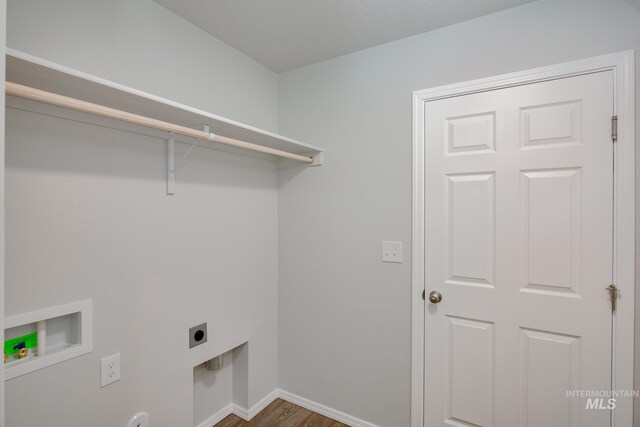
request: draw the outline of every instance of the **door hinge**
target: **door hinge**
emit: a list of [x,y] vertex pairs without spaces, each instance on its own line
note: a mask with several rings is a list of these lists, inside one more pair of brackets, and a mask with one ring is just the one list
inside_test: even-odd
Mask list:
[[422,299],[425,300],[425,290],[423,290],[422,295]]
[[611,285],[604,289],[608,290],[610,299],[612,313],[616,311],[617,304],[618,290],[616,286],[617,285],[611,284]]
[[619,116],[616,115],[612,116],[612,128],[611,132],[612,141],[615,143],[617,141],[618,137],[618,117]]

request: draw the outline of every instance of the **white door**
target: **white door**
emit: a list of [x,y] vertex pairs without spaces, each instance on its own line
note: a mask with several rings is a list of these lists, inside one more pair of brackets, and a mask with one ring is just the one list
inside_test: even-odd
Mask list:
[[[613,146],[611,136],[611,119],[613,112],[613,74],[609,71],[426,102],[425,108],[425,213],[425,286],[427,297],[425,312],[425,426],[540,427],[609,427],[609,409],[587,409],[587,397],[566,397],[571,390],[609,390],[611,386],[612,312],[606,287],[612,282]],[[429,302],[430,291],[440,292],[443,298],[438,304]],[[598,408],[608,405],[607,399],[597,403]]]

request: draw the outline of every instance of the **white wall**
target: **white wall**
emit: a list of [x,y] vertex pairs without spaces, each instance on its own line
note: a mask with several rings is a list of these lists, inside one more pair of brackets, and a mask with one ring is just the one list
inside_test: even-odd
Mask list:
[[[277,386],[277,172],[272,161],[207,149],[199,150],[177,171],[177,195],[165,196],[165,145],[160,139],[9,108],[7,114],[6,184],[7,262],[5,299],[7,316],[90,297],[94,302],[94,349],[92,353],[6,382],[6,423],[12,427],[55,426],[122,426],[139,409],[150,412],[153,427],[193,426],[194,365],[249,341],[247,405],[253,405]],[[168,98],[272,130],[277,129],[277,75],[148,0],[60,0],[22,0],[9,3],[8,46]],[[99,386],[99,359],[117,352],[122,356],[122,380],[101,390]],[[193,350],[188,350],[187,327],[208,321],[210,342]],[[229,390],[215,394],[216,399],[230,399]],[[229,402],[212,402],[212,412]],[[177,159],[187,148],[178,143]]]
[[[5,126],[5,113],[3,108],[0,112],[0,343],[4,343],[4,215],[4,178]],[[5,52],[6,20],[6,0],[0,0],[0,82],[5,82]],[[0,413],[4,413],[4,372],[3,367],[0,367]],[[5,99],[4,83],[1,83],[2,88],[0,95],[0,105],[4,105]],[[4,417],[0,417],[0,427],[4,427]]]
[[[279,132],[325,148],[326,165],[299,174],[297,170],[281,171],[279,178],[279,384],[286,390],[385,427],[408,427],[410,414],[411,211],[411,91],[630,49],[640,50],[640,3],[621,0],[546,0],[280,74],[279,83]],[[380,263],[380,240],[402,240],[404,244],[404,264]]]
[[[20,0],[9,4],[8,45],[106,78],[261,127],[297,137],[327,149],[327,164],[320,168],[281,171],[278,178],[271,162],[204,149],[179,171],[178,195],[164,196],[164,146],[156,139],[9,110],[7,125],[7,269],[6,309],[8,315],[81,298],[95,299],[95,348],[92,354],[7,382],[7,421],[11,427],[50,425],[112,427],[122,425],[137,409],[151,412],[154,426],[187,426],[192,424],[193,365],[200,356],[222,352],[249,339],[250,371],[258,374],[250,381],[248,406],[277,386],[385,427],[409,426],[410,292],[411,91],[632,48],[640,49],[640,6],[630,0],[547,0],[281,74],[279,81],[276,75],[149,1]],[[99,357],[122,352],[123,381],[99,390]],[[191,353],[185,349],[186,327],[208,320],[211,345]],[[380,264],[380,240],[404,240],[404,264]],[[279,349],[279,377],[275,366]]]

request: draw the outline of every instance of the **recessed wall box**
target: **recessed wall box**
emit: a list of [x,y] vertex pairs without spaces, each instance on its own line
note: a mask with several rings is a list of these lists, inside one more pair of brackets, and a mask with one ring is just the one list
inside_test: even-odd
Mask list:
[[[14,344],[27,350],[23,358],[14,354],[9,355],[4,362],[5,381],[19,376],[92,352],[92,300],[86,300],[60,306],[52,307],[12,316],[5,318],[5,347],[9,344]],[[7,352],[6,347],[5,352],[12,353],[11,349]],[[35,340],[35,349],[34,343],[28,340]]]

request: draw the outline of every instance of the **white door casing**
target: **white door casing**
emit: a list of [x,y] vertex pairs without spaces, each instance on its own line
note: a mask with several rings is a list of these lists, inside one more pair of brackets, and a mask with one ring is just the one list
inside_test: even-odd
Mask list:
[[[436,289],[445,296],[439,305],[414,302],[412,416],[412,426],[608,426],[609,410],[585,410],[585,398],[566,399],[566,389],[608,390],[611,383],[611,316],[605,288],[613,280],[622,291],[618,311],[614,318],[614,389],[631,389],[633,346],[620,340],[621,336],[633,337],[633,327],[620,325],[622,316],[633,318],[633,242],[620,237],[621,229],[633,236],[633,223],[618,210],[623,206],[633,209],[633,192],[629,192],[629,174],[634,165],[619,156],[633,147],[616,148],[616,174],[614,183],[610,118],[613,113],[633,118],[618,91],[630,64],[630,54],[606,57],[479,82],[419,92],[415,95],[413,296]],[[631,401],[619,401],[614,416],[614,425],[631,425]],[[626,127],[625,139],[632,135],[632,128]],[[621,200],[621,192],[632,198]],[[617,64],[603,68],[599,63]]]

